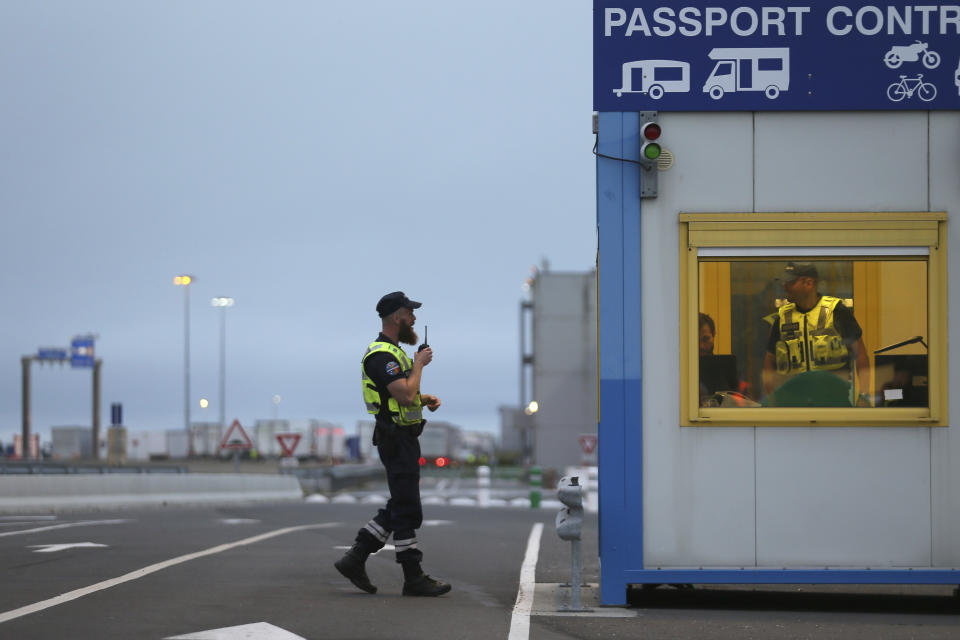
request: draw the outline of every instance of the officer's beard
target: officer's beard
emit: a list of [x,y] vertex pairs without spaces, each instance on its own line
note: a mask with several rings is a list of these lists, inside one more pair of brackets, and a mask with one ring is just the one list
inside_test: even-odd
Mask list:
[[418,335],[413,329],[411,325],[405,324],[401,324],[398,333],[398,341],[401,343],[411,345],[416,345],[418,341]]

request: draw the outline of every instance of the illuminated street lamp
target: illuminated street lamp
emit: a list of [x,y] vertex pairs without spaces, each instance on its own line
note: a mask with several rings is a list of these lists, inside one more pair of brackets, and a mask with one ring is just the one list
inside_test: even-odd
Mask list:
[[182,286],[185,292],[184,303],[184,401],[184,424],[189,446],[189,455],[193,456],[193,449],[190,424],[190,361],[189,338],[189,287],[191,283],[195,281],[195,277],[191,275],[179,275],[174,277],[173,282],[175,286]]
[[222,429],[225,425],[225,366],[226,368],[225,354],[226,344],[225,339],[226,309],[234,305],[235,302],[233,298],[222,296],[211,299],[211,306],[221,309],[220,318],[220,382],[219,391],[220,395],[219,410],[219,421]]

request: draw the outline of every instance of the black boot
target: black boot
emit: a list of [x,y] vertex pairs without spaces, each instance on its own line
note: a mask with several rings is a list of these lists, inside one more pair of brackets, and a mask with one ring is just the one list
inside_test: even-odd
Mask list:
[[434,579],[426,574],[421,573],[418,577],[405,579],[402,594],[405,596],[415,596],[434,597],[442,595],[451,590],[451,585]]
[[365,592],[373,594],[377,592],[377,587],[370,582],[365,570],[365,563],[370,553],[363,550],[359,544],[355,544],[345,554],[341,559],[335,562],[335,567],[343,576],[347,578],[357,587]]

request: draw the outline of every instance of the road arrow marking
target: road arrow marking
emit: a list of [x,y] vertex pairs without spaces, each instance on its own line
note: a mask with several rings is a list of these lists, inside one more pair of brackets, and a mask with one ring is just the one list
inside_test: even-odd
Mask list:
[[164,640],[249,640],[253,639],[260,640],[307,640],[302,637],[265,622],[250,624],[198,632],[170,637]]
[[24,530],[0,533],[0,537],[10,536],[38,532],[66,528],[81,526],[103,525],[118,524],[129,522],[127,519],[117,519],[113,520],[80,521],[73,523],[69,523],[53,525]]
[[89,542],[83,542],[79,543],[46,544],[38,545],[30,545],[29,548],[34,548],[34,553],[50,553],[73,548],[105,548],[109,545]]
[[233,542],[220,545],[150,565],[123,575],[81,588],[38,602],[0,613],[0,624],[84,597],[91,594],[140,578],[176,565],[236,548],[246,546],[289,533],[324,528],[330,528],[342,526],[339,522],[293,526],[279,529]]

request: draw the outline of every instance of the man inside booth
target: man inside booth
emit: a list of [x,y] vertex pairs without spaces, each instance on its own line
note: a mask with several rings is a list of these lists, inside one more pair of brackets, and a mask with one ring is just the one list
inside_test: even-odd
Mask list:
[[[788,262],[784,270],[783,285],[788,302],[780,307],[772,325],[763,366],[763,386],[771,405],[792,406],[871,406],[869,359],[862,338],[862,330],[851,311],[837,297],[822,295],[817,291],[818,271],[812,263]],[[847,382],[845,386],[823,372],[834,375]],[[854,389],[860,389],[855,397]]]

